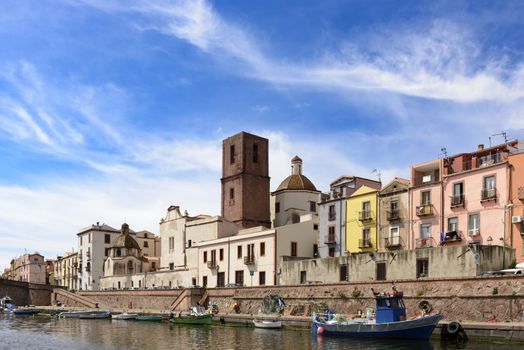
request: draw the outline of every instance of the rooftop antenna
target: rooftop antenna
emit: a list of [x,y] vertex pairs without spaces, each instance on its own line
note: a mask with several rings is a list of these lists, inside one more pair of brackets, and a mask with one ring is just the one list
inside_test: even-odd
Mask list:
[[441,150],[441,151],[444,156],[444,158],[446,158],[447,160],[448,156],[446,147],[442,147]]
[[381,182],[381,174],[380,170],[376,169],[375,168],[372,172],[372,173],[376,173],[378,178],[379,182]]
[[[507,143],[508,141],[507,137],[507,133],[505,131],[495,134],[493,134],[492,137],[495,136],[503,136],[504,138],[504,143]],[[491,138],[490,139],[491,141]]]

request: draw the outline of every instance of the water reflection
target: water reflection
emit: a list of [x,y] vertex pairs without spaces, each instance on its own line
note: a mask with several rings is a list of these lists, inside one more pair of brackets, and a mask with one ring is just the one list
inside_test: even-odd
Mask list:
[[[438,341],[415,341],[352,339],[337,337],[315,336],[306,331],[276,330],[266,330],[243,327],[221,326],[177,326],[164,323],[153,323],[128,321],[61,319],[20,317],[9,318],[5,316],[0,318],[0,349],[101,349],[105,350],[128,349],[185,349],[237,349],[242,350],[271,349],[300,350],[341,349],[389,349],[454,350],[460,348],[453,344],[445,344]],[[470,342],[463,348],[484,350],[501,349],[515,350],[521,348],[517,345],[506,345]]]

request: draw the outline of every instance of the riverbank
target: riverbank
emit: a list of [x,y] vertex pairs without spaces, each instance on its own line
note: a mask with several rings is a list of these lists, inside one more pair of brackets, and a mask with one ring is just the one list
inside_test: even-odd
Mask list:
[[[474,321],[461,320],[459,321],[469,338],[478,341],[483,339],[496,340],[498,341],[524,343],[524,322],[478,322]],[[214,316],[214,322],[218,324],[242,327],[253,327],[252,321],[254,317],[261,319],[275,319],[275,316],[270,316],[243,314],[220,313]],[[311,317],[299,316],[277,316],[282,323],[284,329],[295,330],[308,331],[311,324]],[[116,308],[102,310],[114,313],[121,313],[125,311],[132,313],[136,313],[148,315],[162,315],[167,319],[172,312],[168,310],[142,309],[122,309]],[[66,307],[46,306],[37,308],[49,313],[56,313],[68,311],[89,310],[101,311],[101,309],[90,309],[79,307]],[[435,337],[439,337],[442,329],[446,327],[451,320],[445,320],[440,321],[433,335]]]

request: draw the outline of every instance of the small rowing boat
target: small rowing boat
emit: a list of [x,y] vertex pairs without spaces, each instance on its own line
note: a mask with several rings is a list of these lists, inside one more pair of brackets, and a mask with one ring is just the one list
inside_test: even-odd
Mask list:
[[37,314],[40,313],[40,310],[34,309],[15,309],[12,311],[14,315],[21,316],[32,316]]
[[255,328],[272,329],[279,329],[283,326],[282,325],[281,321],[271,320],[264,320],[254,319],[253,321]]
[[79,316],[80,319],[106,319],[111,317],[111,313],[106,311],[95,311],[91,312],[88,312]]
[[140,315],[136,314],[132,314],[125,312],[124,313],[113,315],[112,314],[112,319],[119,320],[133,320],[135,319]]
[[157,322],[161,322],[163,318],[161,317],[163,316],[151,315],[143,315],[141,316],[137,316],[135,319],[138,321],[142,321]]

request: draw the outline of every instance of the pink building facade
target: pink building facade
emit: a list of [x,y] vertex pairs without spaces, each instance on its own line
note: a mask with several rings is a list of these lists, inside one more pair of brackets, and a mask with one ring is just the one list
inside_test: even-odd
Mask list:
[[412,166],[411,171],[411,184],[409,196],[411,224],[410,231],[412,236],[410,240],[410,245],[409,249],[422,248],[429,248],[439,246],[440,233],[442,232],[442,184],[441,179],[442,159],[432,161]]
[[17,280],[31,283],[46,284],[46,266],[44,261],[44,257],[38,253],[33,254],[25,254],[15,259],[17,262],[16,266],[17,271],[16,272]]

